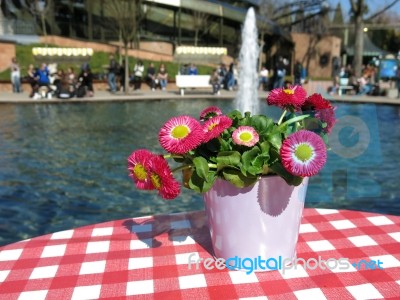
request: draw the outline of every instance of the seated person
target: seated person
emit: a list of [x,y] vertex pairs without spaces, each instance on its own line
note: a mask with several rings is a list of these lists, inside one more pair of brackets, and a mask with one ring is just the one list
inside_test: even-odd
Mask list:
[[371,92],[372,92],[373,85],[370,82],[370,80],[367,74],[365,74],[360,78],[358,80],[359,86],[359,90],[357,94],[358,95],[365,95],[370,93]]
[[188,75],[198,75],[198,70],[195,64],[192,63],[189,68],[188,71]]
[[210,83],[212,86],[213,90],[212,94],[214,95],[218,94],[219,96],[220,92],[221,85],[220,82],[220,78],[219,73],[217,69],[214,69],[212,74],[210,78]]
[[63,76],[60,81],[59,86],[59,87],[56,92],[56,96],[61,99],[68,99],[73,97],[74,95],[74,87],[70,83],[68,76]]
[[52,91],[50,87],[49,71],[46,64],[44,63],[42,63],[40,68],[36,70],[34,76],[37,81],[39,91],[40,90],[45,90],[46,96]]
[[147,69],[147,72],[146,79],[152,91],[154,91],[156,87],[156,71],[153,63],[150,63],[150,64]]
[[166,90],[167,85],[168,81],[168,73],[164,64],[161,64],[159,70],[157,74],[157,80],[158,80],[162,90]]
[[94,93],[93,86],[93,75],[90,68],[86,68],[88,69],[82,71],[78,77],[77,90],[77,96],[83,97],[83,96],[87,95],[91,97],[92,97]]

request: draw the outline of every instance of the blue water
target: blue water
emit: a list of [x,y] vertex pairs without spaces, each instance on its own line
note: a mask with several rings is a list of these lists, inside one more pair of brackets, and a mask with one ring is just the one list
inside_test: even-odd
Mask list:
[[[191,99],[117,103],[4,105],[0,105],[0,245],[48,233],[104,221],[156,214],[204,209],[201,195],[185,188],[179,198],[166,202],[154,193],[137,190],[127,175],[126,158],[134,149],[145,148],[161,153],[157,138],[159,129],[170,117],[182,114],[188,114],[196,117],[203,108],[217,104],[225,113],[233,109],[233,101],[220,99],[200,100]],[[400,107],[384,105],[360,104],[336,104],[339,121],[352,120],[354,125],[343,122],[329,153],[328,162],[321,174],[311,179],[305,206],[360,210],[400,215],[400,189],[398,183],[400,164]],[[259,112],[277,118],[280,111],[261,102]]]

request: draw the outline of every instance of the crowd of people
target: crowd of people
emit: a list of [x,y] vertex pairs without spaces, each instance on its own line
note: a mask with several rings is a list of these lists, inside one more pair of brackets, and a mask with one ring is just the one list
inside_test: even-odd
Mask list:
[[[80,71],[77,75],[72,67],[69,67],[66,72],[62,69],[57,69],[57,64],[51,64],[41,63],[39,67],[36,67],[32,64],[30,64],[24,77],[30,85],[31,89],[29,95],[32,99],[51,98],[56,97],[66,99],[74,97],[78,97],[93,96],[94,92],[93,87],[93,75],[89,66],[86,62],[82,66]],[[18,93],[22,92],[21,79],[21,69],[16,58],[13,58],[11,65],[11,81],[13,89],[13,92]]]
[[346,67],[334,66],[333,71],[333,86],[329,89],[330,94],[334,94],[338,93],[339,88],[344,85],[351,88],[347,92],[354,95],[369,95],[376,96],[380,95],[379,85],[378,80],[378,69],[376,65],[371,63],[363,67],[361,77],[356,77],[353,69],[351,65],[347,65]]
[[[52,67],[43,62],[39,67],[29,65],[25,78],[30,84],[31,88],[29,96],[35,99],[56,97],[66,99],[74,97],[94,96],[93,81],[93,74],[88,63],[83,64],[77,74],[71,66],[66,71]],[[337,63],[333,63],[332,75],[333,79],[333,86],[327,91],[331,94],[337,94],[341,85],[349,86],[349,93],[359,95],[379,95],[378,68],[372,63],[364,66],[361,77],[357,78],[351,66],[342,67]],[[285,81],[288,63],[284,58],[279,57],[273,68],[269,70],[263,65],[259,71],[259,89],[266,91],[284,87],[289,84],[301,85],[305,83],[306,74],[305,69],[299,61],[294,64],[293,73],[293,82]],[[135,64],[132,70],[129,70],[129,86],[134,90],[140,90],[143,83],[147,83],[152,91],[158,89],[163,90],[167,89],[169,75],[165,63],[160,63],[158,69],[152,61],[146,68],[140,58]],[[228,65],[222,63],[210,73],[210,82],[213,94],[220,94],[221,88],[229,91],[238,89],[238,69],[235,63]],[[118,64],[113,55],[111,55],[106,76],[110,92],[114,93],[119,90],[123,91],[125,84],[125,62]],[[22,92],[21,77],[21,69],[17,59],[13,57],[10,67],[11,82],[14,93]],[[183,64],[179,71],[180,75],[199,75],[196,64]],[[399,96],[400,94],[400,79],[398,79]]]
[[[146,70],[142,60],[137,60],[132,70],[128,70],[129,79],[128,82],[130,87],[134,90],[141,90],[142,83],[147,83],[153,92],[157,89],[166,90],[168,83],[168,72],[166,67],[164,63],[161,63],[157,70],[153,62],[149,64]],[[125,80],[125,60],[119,65],[114,56],[115,55],[110,55],[108,68],[107,79],[109,87],[109,91],[112,93],[115,93],[119,90],[124,92]]]

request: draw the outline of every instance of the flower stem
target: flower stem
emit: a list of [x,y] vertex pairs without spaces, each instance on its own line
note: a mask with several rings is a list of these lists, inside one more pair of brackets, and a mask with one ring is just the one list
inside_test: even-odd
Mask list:
[[282,114],[278,122],[278,125],[280,125],[283,120],[283,119],[287,113],[287,110],[285,109]]
[[163,155],[163,156],[165,159],[172,158],[183,158],[185,157],[181,155],[171,154],[170,153],[168,154]]
[[172,173],[182,170],[189,169],[193,167],[193,165],[184,165],[177,167],[171,170]]
[[[301,115],[303,116],[298,116],[290,119],[281,124],[280,127],[282,127],[286,125],[292,124],[293,123],[298,122],[310,116],[308,115]],[[279,123],[278,124],[279,126]]]

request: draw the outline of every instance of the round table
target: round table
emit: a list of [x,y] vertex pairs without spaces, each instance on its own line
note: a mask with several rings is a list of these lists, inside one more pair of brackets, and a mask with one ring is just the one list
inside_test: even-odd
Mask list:
[[[11,244],[0,248],[0,299],[120,299],[126,297],[130,299],[230,299],[257,297],[261,299],[400,299],[400,217],[355,211],[323,209],[304,209],[297,250],[297,258],[307,261],[311,260],[346,259],[354,265],[344,270],[339,268],[315,268],[299,263],[294,269],[263,272],[248,272],[205,267],[202,263],[188,265],[189,258],[193,260],[212,258],[211,240],[203,211],[175,214],[159,215],[107,222],[54,233]],[[373,269],[369,262],[380,262]]]

